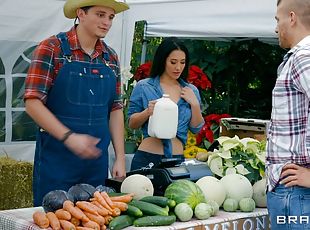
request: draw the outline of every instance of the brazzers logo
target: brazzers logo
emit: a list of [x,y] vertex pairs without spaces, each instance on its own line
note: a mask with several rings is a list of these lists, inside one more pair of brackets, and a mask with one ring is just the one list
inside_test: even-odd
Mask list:
[[277,216],[277,224],[281,225],[282,224],[309,224],[309,216]]

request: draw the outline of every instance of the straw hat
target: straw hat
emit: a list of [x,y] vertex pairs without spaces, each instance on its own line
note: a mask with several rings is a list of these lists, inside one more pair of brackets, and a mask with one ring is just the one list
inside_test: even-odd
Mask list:
[[76,11],[79,7],[80,8],[88,6],[103,6],[108,7],[114,9],[114,10],[116,14],[126,10],[130,8],[129,7],[126,3],[117,1],[118,0],[67,0],[64,6],[64,15],[68,18],[73,19],[77,17]]

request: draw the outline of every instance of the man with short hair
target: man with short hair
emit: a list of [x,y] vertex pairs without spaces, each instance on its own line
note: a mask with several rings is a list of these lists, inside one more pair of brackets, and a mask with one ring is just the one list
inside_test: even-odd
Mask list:
[[[272,230],[299,229],[309,229],[310,203],[310,111],[310,0],[278,0],[276,18],[277,23],[276,32],[279,38],[280,47],[289,49],[278,69],[278,77],[272,93],[272,100],[273,98],[271,119],[268,136],[267,149],[266,173],[268,181],[267,204],[270,217]],[[308,217],[308,222],[304,217]]]
[[68,18],[78,20],[79,24],[75,24],[70,31],[53,36],[41,42],[35,50],[26,81],[24,98],[27,112],[39,126],[36,144],[33,179],[34,206],[41,206],[44,195],[53,190],[59,189],[67,191],[72,186],[79,183],[86,183],[94,186],[103,185],[108,175],[108,148],[111,138],[114,148],[116,157],[112,173],[113,177],[125,177],[124,130],[123,106],[120,96],[120,70],[118,57],[114,50],[101,40],[108,33],[115,15],[129,8],[127,4],[113,0],[67,0],[64,6],[64,15]]

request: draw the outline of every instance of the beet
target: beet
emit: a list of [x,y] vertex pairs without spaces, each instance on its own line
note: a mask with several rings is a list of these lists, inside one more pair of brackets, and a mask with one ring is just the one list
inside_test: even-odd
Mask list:
[[96,190],[97,189],[93,186],[88,184],[77,184],[73,186],[68,190],[68,194],[73,197],[73,201],[75,202],[80,201],[88,201],[93,195]]
[[43,197],[42,206],[45,212],[54,212],[59,209],[64,207],[63,206],[64,201],[69,200],[73,201],[73,199],[66,191],[62,190],[54,190],[49,192]]

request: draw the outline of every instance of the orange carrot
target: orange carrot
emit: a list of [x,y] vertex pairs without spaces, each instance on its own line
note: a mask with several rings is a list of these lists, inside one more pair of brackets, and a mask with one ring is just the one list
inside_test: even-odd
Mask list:
[[95,230],[92,228],[79,226],[75,228],[77,229],[75,230]]
[[[101,212],[104,212],[102,211],[107,212],[108,212],[108,215],[111,215],[112,213],[113,212],[105,208],[97,201],[93,201],[92,203],[101,209],[102,209]],[[104,214],[100,214],[98,211],[99,214],[105,216]]]
[[99,230],[106,230],[107,229],[106,225],[101,225],[100,227],[102,228]]
[[105,219],[105,225],[108,225],[113,219],[113,217],[109,215],[104,217]]
[[70,212],[67,211],[63,209],[59,209],[55,211],[55,215],[56,215],[58,219],[69,220],[71,219],[71,215]]
[[84,227],[88,227],[96,230],[100,230],[100,228],[99,224],[96,223],[96,222],[89,220],[91,221],[86,222],[82,222],[82,224]]
[[85,212],[84,212],[87,217],[91,220],[99,224],[99,225],[103,225],[105,224],[105,220],[104,217],[103,217],[99,215],[95,215],[91,213]]
[[128,203],[132,200],[134,195],[133,193],[131,193],[127,194],[118,196],[110,197],[110,198],[114,203],[114,201],[118,201]]
[[70,221],[70,222],[76,226],[79,226],[81,222],[80,220],[74,217],[72,217]]
[[49,211],[46,215],[47,219],[48,218],[50,225],[51,226],[53,230],[59,230],[61,229],[59,220],[55,214],[56,213],[50,212]]
[[63,204],[63,209],[71,213],[72,216],[80,220],[88,222],[89,220],[85,214],[77,207],[74,206],[73,202],[69,201],[71,200],[66,200]]
[[107,204],[113,209],[114,207],[115,209],[114,204],[108,195],[107,192],[103,191],[105,192],[101,192],[102,197],[106,200]]
[[101,205],[100,205],[98,201],[92,201],[91,203],[96,207],[96,211],[97,211],[99,215],[104,216],[111,214],[113,213],[111,212],[106,209]]
[[33,213],[33,219],[34,223],[40,227],[41,228],[48,228],[49,226],[49,222],[48,218],[47,218],[45,213],[40,211],[37,211]]
[[70,222],[66,220],[59,220],[62,228],[65,230],[76,230],[76,227]]
[[113,208],[112,212],[112,216],[115,217],[120,215],[121,214],[121,210],[118,208]]
[[113,202],[115,207],[120,209],[120,211],[126,211],[128,208],[128,204],[124,202],[120,202],[114,201],[116,202]]
[[105,208],[112,212],[112,208],[108,205],[106,201],[100,193],[101,192],[97,191],[94,193],[94,196],[101,205]]
[[77,203],[76,201],[76,206],[77,206],[81,209],[89,213],[91,213],[97,215],[98,215],[98,214],[96,206],[95,206],[89,202],[85,201],[78,201]]

